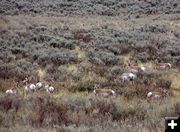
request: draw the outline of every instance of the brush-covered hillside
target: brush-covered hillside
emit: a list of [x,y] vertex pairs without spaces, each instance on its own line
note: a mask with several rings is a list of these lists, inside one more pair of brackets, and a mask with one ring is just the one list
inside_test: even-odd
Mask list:
[[[180,9],[180,0],[0,0],[0,9],[0,131],[5,132],[28,132],[30,131],[35,132],[39,131],[46,132],[118,132],[159,131],[164,131],[164,117],[169,116],[180,116]],[[128,72],[130,67],[137,66],[146,68],[142,72],[138,73],[134,79],[123,81],[121,75]],[[28,84],[35,84],[39,82],[49,82],[54,89],[53,93],[43,88],[26,91]],[[117,96],[107,96],[109,97],[96,96],[93,92],[95,84],[102,89],[110,89],[114,91]],[[161,94],[156,98],[146,97],[149,92],[155,92]],[[172,65],[167,67],[157,67],[161,63],[167,63]],[[14,94],[12,88],[15,87],[16,92]],[[12,93],[6,91],[12,89]],[[28,77],[28,81],[24,80]],[[19,82],[16,87],[16,82]]]

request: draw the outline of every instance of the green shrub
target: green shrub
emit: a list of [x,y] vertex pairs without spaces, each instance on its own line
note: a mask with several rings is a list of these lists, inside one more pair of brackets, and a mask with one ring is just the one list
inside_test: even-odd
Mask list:
[[99,52],[97,55],[97,57],[101,59],[106,65],[114,65],[118,62],[118,58],[112,53],[103,52]]
[[[38,110],[37,112],[37,116],[38,114],[37,120],[40,126],[41,125],[48,126],[52,126],[56,124],[62,125],[60,124],[66,124],[67,126],[68,121],[69,121],[67,113],[68,108],[64,104],[60,104],[52,100],[48,100],[46,103],[45,101],[42,97],[40,100],[42,100],[39,104]],[[34,124],[35,126],[38,124]]]
[[94,85],[94,81],[84,81],[86,82],[81,82],[76,85],[71,87],[69,90],[73,92],[78,92],[89,91],[93,90]]
[[27,50],[25,48],[15,47],[11,49],[11,52],[14,54],[23,54],[25,56],[27,52]]
[[9,51],[2,51],[5,50],[0,48],[1,53],[0,56],[0,60],[1,60],[6,63],[8,63],[14,60],[14,58],[11,52]]
[[4,119],[3,114],[4,113],[0,112],[0,127],[2,124]]
[[156,87],[161,88],[170,89],[172,82],[170,80],[158,79],[156,82]]
[[58,65],[61,64],[66,64],[70,62],[76,62],[78,59],[77,54],[73,52],[67,52],[69,51],[65,52],[67,51],[63,52],[60,52],[52,54],[51,58],[52,62]]
[[121,66],[122,67],[118,66],[115,66],[111,68],[111,74],[115,75],[120,74],[122,74],[123,73],[125,69]]
[[63,38],[60,38],[56,39],[52,39],[49,43],[51,44],[49,45],[55,48],[60,48],[58,49],[63,48],[64,48],[72,50],[75,49],[75,43],[71,40],[67,40]]

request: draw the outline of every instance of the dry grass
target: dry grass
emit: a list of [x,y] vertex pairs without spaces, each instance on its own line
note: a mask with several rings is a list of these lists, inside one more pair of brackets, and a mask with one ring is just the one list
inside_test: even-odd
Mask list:
[[[42,131],[89,131],[109,131],[111,132],[116,131],[139,131],[140,127],[144,131],[149,131],[153,130],[160,131],[164,130],[164,125],[163,121],[165,116],[173,116],[178,115],[180,111],[179,104],[180,102],[177,100],[173,100],[169,98],[163,99],[162,102],[153,102],[149,103],[145,100],[143,100],[136,98],[128,102],[124,97],[120,96],[114,98],[106,99],[96,96],[92,94],[82,93],[70,93],[66,91],[62,91],[57,94],[53,94],[51,97],[43,94],[38,94],[30,95],[23,99],[15,97],[1,97],[0,106],[0,129],[6,131],[19,131],[21,125],[21,130],[27,130],[34,131],[38,129]],[[89,106],[89,99],[92,99],[93,103]],[[65,112],[62,117],[60,112]],[[89,110],[88,114],[87,115],[86,110]],[[55,117],[60,116],[60,119]],[[17,112],[14,110],[17,109]],[[68,125],[63,124],[67,123]],[[15,124],[12,122],[16,122]],[[4,127],[9,126],[11,127]]]
[[[27,25],[40,24],[48,24],[48,26],[53,28],[57,26],[62,27],[66,25],[73,29],[84,29],[97,28],[101,27],[105,25],[110,25],[116,28],[117,29],[125,31],[132,30],[130,29],[142,27],[142,25],[147,25],[145,24],[151,23],[151,25],[160,23],[163,24],[169,24],[173,27],[171,28],[179,28],[179,21],[175,20],[173,21],[165,20],[170,16],[166,15],[162,16],[158,15],[150,16],[137,19],[131,19],[127,21],[123,20],[122,19],[118,17],[102,16],[92,16],[86,17],[88,16],[84,16],[78,17],[80,16],[72,17],[58,17],[50,16],[52,17],[43,16],[37,15],[39,16],[23,15],[20,15],[16,16],[1,16],[0,27],[7,27],[21,31],[25,31],[25,29]],[[153,21],[154,18],[158,18],[159,16],[159,19],[155,21]],[[172,17],[173,17],[172,13],[171,16]],[[176,14],[173,15],[176,16]]]
[[[180,78],[179,71],[175,68],[162,72],[155,70],[155,64],[152,60],[145,63],[138,63],[148,68],[149,76],[141,77],[133,83],[121,84],[115,84],[113,76],[108,78],[104,76],[110,72],[111,66],[99,66],[92,63],[86,58],[86,51],[90,47],[83,49],[80,48],[79,43],[76,42],[73,51],[78,54],[78,63],[70,63],[62,65],[51,66],[58,71],[69,74],[62,82],[58,81],[53,84],[55,91],[53,94],[49,94],[44,91],[38,91],[24,96],[22,83],[18,89],[19,94],[16,96],[8,96],[4,95],[5,90],[12,85],[12,80],[0,80],[0,131],[12,131],[16,132],[23,131],[40,131],[44,132],[48,131],[53,132],[63,131],[68,132],[74,131],[91,132],[108,132],[147,131],[164,131],[164,116],[180,116],[180,90]],[[57,28],[63,29],[65,26],[72,30],[72,31],[82,29],[95,31],[107,27],[123,32],[134,31],[146,26],[159,24],[170,25],[170,31],[163,33],[170,38],[167,39],[172,39],[173,35],[171,31],[180,27],[179,21],[175,20],[170,20],[170,16],[172,17],[176,15],[152,15],[136,19],[132,18],[127,21],[119,17],[101,16],[94,16],[52,17],[39,15],[35,16],[26,15],[10,16],[0,16],[0,27],[14,33],[18,31],[26,34],[27,27],[31,27],[33,25],[44,25],[50,29],[51,29],[48,35],[54,34],[53,30]],[[149,103],[145,97],[148,91],[159,91],[158,87],[156,87],[156,82],[160,79],[164,79],[164,84],[167,80],[172,82],[170,89],[174,96],[166,97],[161,100],[151,101]],[[117,92],[117,97],[106,98],[96,97],[92,92],[95,82],[101,84],[103,88],[111,88]],[[116,56],[123,63],[128,63],[137,54],[135,50]],[[49,74],[44,67],[40,67],[34,71],[40,78],[42,81]],[[80,75],[80,79],[74,78],[71,76],[76,76]],[[97,52],[93,48],[92,52]],[[21,55],[18,59],[23,59]],[[110,50],[102,49],[107,52]],[[15,55],[11,58],[15,59]],[[31,59],[27,58],[28,62]],[[87,93],[88,90],[91,93]],[[92,99],[92,105],[90,102]],[[157,17],[158,19],[154,21]]]
[[172,81],[172,82],[171,86],[173,90],[174,89],[180,90],[180,80],[179,82],[180,78],[180,73],[179,75],[178,71],[174,70],[171,72],[170,73],[167,77],[168,79]]
[[40,78],[40,80],[43,80],[46,75],[46,71],[44,69],[40,68],[39,70],[38,68],[38,75]]
[[77,46],[75,47],[75,51],[78,55],[78,57],[81,61],[81,59],[85,59],[85,52],[81,49],[79,49],[81,48]]

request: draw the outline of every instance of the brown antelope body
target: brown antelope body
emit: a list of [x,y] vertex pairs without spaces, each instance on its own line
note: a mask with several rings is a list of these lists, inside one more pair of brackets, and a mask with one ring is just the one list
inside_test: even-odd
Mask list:
[[131,66],[131,64],[128,64],[129,73],[130,72],[136,74],[141,73],[139,72],[143,72],[147,69],[143,66],[139,66],[138,64]]
[[163,90],[160,92],[150,92],[147,94],[147,98],[150,99],[160,99],[164,97],[168,96],[168,94],[167,90]]
[[106,89],[98,88],[100,87],[95,85],[93,93],[94,91],[95,95],[107,97],[111,96],[115,96],[115,91],[111,89]]
[[17,82],[15,83],[14,81],[14,86],[10,88],[7,90],[6,89],[6,94],[16,94],[17,93],[17,89],[19,82]]
[[50,86],[50,82],[46,81],[38,81],[36,84],[36,89],[40,89],[45,88],[45,89]]
[[169,63],[158,63],[157,65],[157,69],[169,69],[173,66]]
[[36,85],[32,83],[29,82],[31,81],[27,78],[26,77],[24,81],[23,79],[23,84],[25,84],[24,90],[27,92],[32,91],[34,91],[36,89]]

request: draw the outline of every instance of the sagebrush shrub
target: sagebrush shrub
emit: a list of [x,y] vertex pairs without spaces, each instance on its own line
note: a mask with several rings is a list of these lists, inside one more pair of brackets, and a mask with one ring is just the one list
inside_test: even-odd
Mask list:
[[172,82],[170,80],[158,79],[156,83],[156,86],[160,88],[170,89]]
[[88,92],[93,90],[94,85],[94,81],[84,81],[86,82],[81,82],[76,85],[71,87],[69,90],[73,92],[79,92],[88,91]]
[[125,70],[123,67],[124,66],[115,66],[111,68],[111,73],[114,75],[122,74]]
[[113,65],[117,63],[118,62],[118,58],[112,53],[104,52],[99,52],[97,55],[97,57],[101,59],[106,65]]

